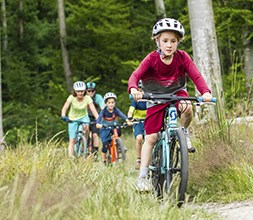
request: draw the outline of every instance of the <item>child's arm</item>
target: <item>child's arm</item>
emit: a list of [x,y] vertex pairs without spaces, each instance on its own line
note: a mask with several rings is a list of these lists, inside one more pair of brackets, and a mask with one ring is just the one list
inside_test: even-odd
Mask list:
[[128,114],[127,112],[128,119],[132,119],[134,116],[134,112],[136,108],[136,101],[133,100],[130,107],[129,106]]
[[70,105],[70,102],[66,101],[62,108],[61,113],[61,117],[65,117],[66,115],[66,113]]
[[115,109],[119,116],[120,117],[125,121],[126,121],[128,125],[132,125],[131,121],[128,119],[128,117],[117,108],[115,108]]
[[134,110],[133,106],[130,106],[128,113],[127,112],[128,119],[132,119],[134,114]]
[[101,111],[96,121],[96,127],[100,129],[101,127],[102,129],[102,124],[101,124],[103,116],[104,109],[102,110]]

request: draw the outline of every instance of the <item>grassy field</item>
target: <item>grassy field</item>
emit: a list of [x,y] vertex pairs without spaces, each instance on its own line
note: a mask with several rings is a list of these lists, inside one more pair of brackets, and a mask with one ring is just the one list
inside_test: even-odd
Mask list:
[[135,191],[134,185],[138,172],[134,169],[135,157],[134,140],[132,134],[124,135],[124,142],[128,149],[126,163],[111,167],[105,167],[103,163],[90,160],[78,159],[72,159],[67,156],[67,142],[60,140],[52,140],[46,143],[38,143],[34,145],[27,143],[20,143],[16,149],[7,149],[0,161],[0,219],[146,219],[217,219],[217,216],[208,214],[205,210],[189,207],[188,203],[199,203],[212,201],[221,202],[227,202],[246,199],[253,196],[253,167],[252,163],[253,153],[253,147],[252,128],[245,125],[241,126],[228,127],[226,138],[222,138],[216,125],[192,126],[192,141],[197,149],[196,153],[190,155],[190,172],[188,192],[188,201],[180,210],[168,199],[162,202],[158,201],[152,194],[140,194]]

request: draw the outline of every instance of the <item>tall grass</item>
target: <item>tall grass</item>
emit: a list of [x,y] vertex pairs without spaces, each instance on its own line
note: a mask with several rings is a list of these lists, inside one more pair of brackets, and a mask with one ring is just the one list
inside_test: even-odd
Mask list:
[[126,146],[128,147],[127,156],[128,159],[126,163],[111,167],[104,166],[102,162],[93,162],[92,160],[76,159],[72,159],[67,156],[66,143],[59,141],[53,141],[46,143],[38,143],[34,146],[28,143],[22,143],[15,149],[7,149],[0,161],[0,219],[174,219],[192,219],[207,218],[212,219],[212,216],[200,210],[195,210],[187,207],[180,209],[173,203],[169,201],[160,202],[151,194],[140,194],[135,191],[134,184],[137,176],[137,172],[134,168],[135,162],[135,156],[134,141],[132,135],[124,138]]
[[253,125],[248,125],[244,124],[240,125],[229,125],[229,129],[230,136],[228,139],[220,138],[218,134],[219,130],[219,124],[212,124],[210,125],[198,126],[198,130],[194,131],[196,137],[192,139],[197,149],[197,153],[190,156],[190,170],[189,191],[192,197],[197,195],[195,194],[202,193],[198,197],[198,201],[204,202],[208,201],[223,202],[229,202],[235,200],[241,200],[253,197],[253,191],[252,187],[253,177],[252,173],[253,167],[253,140],[252,135],[253,129]]
[[[128,149],[126,163],[111,167],[105,167],[103,163],[90,160],[78,159],[72,159],[68,157],[66,143],[60,140],[43,143],[38,142],[34,145],[22,142],[14,149],[7,149],[0,161],[0,219],[174,219],[217,219],[217,216],[211,215],[200,209],[193,208],[187,204],[180,210],[171,200],[159,201],[151,194],[140,194],[135,191],[134,185],[138,173],[134,168],[136,158],[133,135],[124,135],[124,142]],[[224,202],[236,199],[245,199],[253,196],[252,184],[253,180],[252,152],[253,141],[251,136],[252,127],[238,126],[231,127],[232,138],[230,143],[218,138],[218,125],[210,124],[203,126],[194,126],[192,142],[197,147],[197,152],[190,155],[190,170],[188,196],[198,202],[217,201]]]

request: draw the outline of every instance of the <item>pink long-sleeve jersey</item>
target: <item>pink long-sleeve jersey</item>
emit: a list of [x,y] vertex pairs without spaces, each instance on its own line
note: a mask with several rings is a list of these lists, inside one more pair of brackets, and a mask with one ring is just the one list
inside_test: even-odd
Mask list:
[[138,88],[138,82],[141,78],[143,84],[143,88],[145,92],[158,93],[176,93],[181,90],[185,88],[186,84],[186,73],[202,95],[206,92],[211,92],[207,85],[203,77],[192,60],[186,52],[181,50],[177,50],[173,57],[172,63],[168,65],[162,62],[159,53],[156,51],[151,52],[144,58],[139,66],[132,74],[129,79],[128,84],[128,92],[130,93],[130,88]]

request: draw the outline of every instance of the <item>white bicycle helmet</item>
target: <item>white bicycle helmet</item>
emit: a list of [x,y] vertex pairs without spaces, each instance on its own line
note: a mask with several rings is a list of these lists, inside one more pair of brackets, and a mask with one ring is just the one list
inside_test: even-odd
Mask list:
[[110,92],[109,92],[105,94],[104,97],[104,102],[106,102],[106,100],[110,98],[114,98],[116,101],[117,97],[114,93]]
[[170,30],[175,31],[179,33],[180,37],[184,37],[185,32],[184,28],[180,22],[172,18],[165,18],[160,20],[154,25],[152,33],[152,37],[154,37],[158,34],[165,31],[169,31]]
[[73,84],[73,89],[76,91],[82,91],[86,90],[86,86],[84,82],[80,81],[78,81]]

